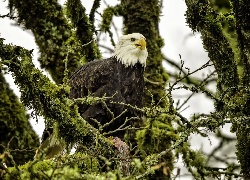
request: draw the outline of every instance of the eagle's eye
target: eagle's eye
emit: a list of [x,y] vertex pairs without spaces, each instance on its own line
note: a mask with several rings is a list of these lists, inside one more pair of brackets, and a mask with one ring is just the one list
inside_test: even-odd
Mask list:
[[135,38],[132,38],[130,39],[132,43],[133,42],[135,41]]

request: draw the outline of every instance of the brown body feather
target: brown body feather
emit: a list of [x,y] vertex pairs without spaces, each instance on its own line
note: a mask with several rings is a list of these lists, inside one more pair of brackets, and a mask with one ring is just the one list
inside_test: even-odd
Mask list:
[[[97,60],[90,62],[86,64],[80,68],[71,76],[70,80],[70,84],[71,89],[69,97],[72,99],[84,97],[91,95],[97,97],[102,97],[104,96],[113,98],[105,100],[105,104],[100,102],[90,105],[83,104],[79,105],[79,112],[83,118],[96,128],[98,128],[97,124],[91,119],[95,119],[103,125],[109,122],[113,119],[112,115],[110,111],[113,113],[114,117],[118,117],[115,121],[102,130],[105,132],[109,132],[114,130],[118,128],[125,122],[126,118],[136,117],[140,118],[141,114],[139,111],[126,105],[121,104],[128,104],[139,108],[142,107],[143,85],[143,77],[144,67],[138,63],[133,66],[125,66],[115,58],[111,56],[111,58],[103,60]],[[124,131],[118,132],[111,135],[123,138]],[[130,124],[132,125],[135,120],[131,120]],[[121,117],[120,115],[126,110],[126,114],[125,112]]]

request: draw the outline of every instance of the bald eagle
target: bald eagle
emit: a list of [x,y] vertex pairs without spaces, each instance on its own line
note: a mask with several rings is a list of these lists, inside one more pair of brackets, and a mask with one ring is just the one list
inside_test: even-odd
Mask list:
[[[78,111],[82,117],[94,127],[98,129],[100,125],[103,126],[102,131],[110,135],[120,137],[118,138],[123,138],[125,131],[114,131],[119,128],[123,130],[126,125],[133,125],[133,122],[141,118],[141,112],[133,107],[141,108],[144,88],[144,79],[143,75],[146,65],[146,61],[148,54],[146,46],[146,39],[141,33],[134,33],[121,36],[117,44],[116,44],[113,56],[107,59],[91,61],[85,64],[72,74],[69,80],[70,91],[69,98],[72,99],[82,98],[87,96],[102,97],[110,97],[105,100],[90,105],[86,104],[79,104]],[[41,147],[45,143],[44,141],[52,134],[53,128],[47,128],[43,134]],[[47,139],[46,144],[50,144]],[[124,124],[127,120],[128,124]]]
[[[131,119],[127,125],[132,123],[133,119],[140,118],[141,113],[133,107],[142,108],[142,101],[144,85],[144,80],[143,73],[146,65],[146,61],[148,54],[146,47],[146,40],[144,36],[138,33],[134,33],[120,37],[118,43],[116,44],[113,56],[107,59],[101,60],[94,60],[82,66],[71,76],[69,84],[71,88],[69,98],[73,99],[85,97],[89,95],[97,97],[113,97],[106,100],[103,102],[98,102],[92,105],[80,104],[78,110],[81,116],[97,129],[99,123],[102,125],[106,124],[102,131],[114,136],[123,137],[125,131],[119,131],[113,134],[111,132],[121,127],[126,120]],[[112,121],[112,123],[108,122]]]

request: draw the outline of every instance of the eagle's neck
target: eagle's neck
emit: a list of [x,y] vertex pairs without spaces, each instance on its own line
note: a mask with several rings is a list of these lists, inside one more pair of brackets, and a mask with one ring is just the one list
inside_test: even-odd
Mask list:
[[127,48],[125,47],[121,48],[116,48],[115,50],[114,57],[126,67],[133,66],[138,63],[141,64],[145,69],[146,65],[146,61],[147,57],[148,54],[146,50],[143,51],[136,48],[131,49],[130,47]]

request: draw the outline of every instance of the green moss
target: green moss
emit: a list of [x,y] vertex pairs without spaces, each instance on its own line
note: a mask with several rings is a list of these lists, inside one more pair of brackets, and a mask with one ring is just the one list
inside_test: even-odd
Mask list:
[[200,150],[196,151],[191,149],[189,144],[188,143],[184,143],[176,149],[176,154],[178,158],[179,154],[182,154],[182,158],[186,167],[187,167],[189,171],[195,179],[203,179],[210,176],[211,178],[213,172],[211,172],[207,171],[206,166],[206,159],[203,153],[204,152],[198,151]]
[[232,7],[230,1],[228,0],[211,0],[210,3],[211,1],[211,5],[216,11],[221,12],[229,12]]
[[[239,82],[239,78],[238,76],[236,63],[234,54],[229,42],[224,36],[222,26],[220,22],[220,18],[216,12],[210,7],[208,1],[204,1],[203,3],[199,3],[195,1],[187,3],[188,9],[186,14],[187,22],[192,30],[201,32],[204,47],[207,51],[210,59],[213,63],[215,68],[218,75],[217,86],[217,91],[218,97],[225,92],[234,93],[236,89],[231,89],[229,92],[228,89],[230,87],[237,87]],[[216,105],[217,110],[220,111],[225,107],[220,103]]]
[[231,130],[232,132],[236,132],[237,139],[237,143],[236,148],[237,146],[237,151],[236,153],[241,165],[242,169],[243,169],[243,173],[245,177],[249,177],[250,168],[250,159],[248,155],[248,153],[250,150],[250,139],[249,135],[250,131],[249,122],[250,124],[249,117],[249,113],[250,93],[250,89],[247,87],[241,87],[240,89],[235,96],[231,97],[230,101],[228,103],[228,108],[230,113],[229,115],[232,119],[233,124]]
[[100,59],[101,55],[94,39],[94,34],[93,29],[94,31],[94,26],[90,21],[85,11],[86,11],[80,0],[68,0],[66,3],[66,9],[67,9],[66,13],[67,15],[70,19],[74,28],[76,28],[76,35],[77,37],[80,41],[82,45],[82,51],[81,53],[85,55],[87,60],[90,61],[96,59]]
[[112,19],[115,13],[115,9],[113,7],[109,7],[107,8],[103,11],[102,22],[100,29],[105,32],[109,30],[111,28],[110,26],[112,22]]
[[248,22],[250,17],[250,6],[248,1],[240,1],[234,0],[232,1],[233,13],[229,12],[223,14],[219,14],[213,10],[207,0],[201,2],[195,1],[186,1],[188,8],[186,16],[189,26],[195,31],[197,30],[201,32],[204,47],[208,52],[209,58],[213,63],[218,74],[217,87],[218,100],[216,102],[216,109],[218,114],[220,113],[219,117],[223,119],[229,118],[233,124],[231,131],[236,132],[237,138],[237,157],[241,164],[241,167],[244,179],[250,179],[250,160],[248,154],[250,149],[249,128],[248,126],[249,122],[249,107],[248,105],[250,101],[249,97],[250,67],[249,45],[250,35],[250,26]]
[[62,160],[63,164],[67,165],[72,166],[72,164],[76,164],[79,169],[80,172],[83,173],[87,173],[91,174],[92,173],[96,173],[100,172],[100,165],[98,160],[97,157],[92,157],[86,154],[84,154],[79,152],[70,156],[62,157]]
[[18,179],[24,180],[29,179],[38,179],[36,180],[43,179],[60,179],[64,180],[73,179],[81,179],[81,176],[77,167],[61,166],[50,160],[34,162],[29,162],[22,166],[10,168],[9,169],[10,174],[6,174],[5,178],[10,180],[14,178],[14,177]]
[[[69,50],[67,43],[68,39],[72,37],[72,29],[70,25],[67,21],[64,15],[61,7],[56,0],[49,1],[44,1],[36,0],[31,2],[22,0],[10,0],[9,5],[11,12],[18,11],[18,23],[23,25],[27,29],[31,30],[35,37],[36,44],[38,45],[40,54],[39,61],[42,67],[49,71],[53,80],[57,83],[62,83],[64,75],[65,65],[64,61],[67,57],[67,67],[69,72],[73,72],[80,64],[79,60],[84,56],[89,57],[82,50],[81,45],[78,39],[71,41],[71,50]],[[90,49],[93,47],[85,47]]]
[[102,17],[102,21],[100,27],[101,31],[108,32],[106,31],[110,31],[112,20],[114,15],[117,16],[119,16],[123,14],[124,12],[124,6],[123,6],[119,4],[113,7],[110,6],[106,8],[103,12]]
[[240,50],[240,56],[242,64],[244,64],[243,68],[242,79],[244,84],[248,86],[250,82],[250,55],[249,57],[250,51],[250,46],[248,42],[250,41],[250,26],[248,22],[248,21],[250,17],[250,10],[249,12],[250,7],[249,3],[246,1],[238,1],[232,0],[233,8],[234,13],[236,21],[236,29],[238,44],[238,46]]
[[[26,114],[24,106],[20,102],[17,96],[13,92],[10,88],[3,75],[0,70],[0,144],[3,146],[0,146],[0,154],[4,153],[4,151],[8,151],[13,157],[14,162],[18,165],[26,162],[34,158],[35,153],[35,149],[39,146],[39,141],[38,137],[32,128],[29,122],[29,116],[30,115]],[[4,161],[8,167],[14,165],[7,157]]]
[[[143,158],[148,158],[148,156],[154,154],[157,156],[156,154],[165,150],[169,148],[172,143],[172,141],[176,141],[178,138],[175,133],[173,128],[168,124],[169,118],[174,118],[167,115],[161,115],[156,118],[157,119],[152,119],[148,118],[147,121],[146,125],[146,129],[137,131],[136,138],[140,151],[142,159]],[[157,158],[157,163],[155,164],[159,164],[164,163],[167,167],[170,172],[173,168],[172,161],[171,161],[173,157],[171,153],[169,153],[164,156],[164,158],[160,159]],[[163,174],[162,173],[162,168],[165,166],[161,167],[157,168],[154,176],[162,176],[166,178],[167,176]],[[156,165],[152,162],[151,166],[152,165]],[[152,121],[154,122],[149,122]]]
[[[17,46],[5,45],[1,44],[2,52],[1,50],[0,57],[5,60],[4,63],[8,66],[10,71],[14,73],[15,81],[20,88],[21,93],[21,99],[24,105],[30,108],[33,108],[38,115],[42,115],[49,124],[57,123],[58,125],[59,133],[58,131],[59,136],[63,138],[67,144],[81,143],[82,145],[87,147],[98,154],[107,155],[108,156],[114,152],[113,148],[109,142],[103,137],[99,133],[99,132],[86,122],[82,118],[77,111],[77,106],[71,104],[75,104],[68,98],[67,89],[63,86],[58,86],[52,82],[37,69],[34,66],[31,60],[30,52],[22,48]],[[19,56],[19,59],[18,57],[12,52],[16,52]],[[96,146],[96,143],[100,145],[101,146]]]

